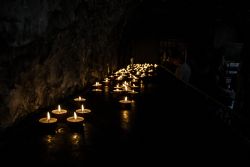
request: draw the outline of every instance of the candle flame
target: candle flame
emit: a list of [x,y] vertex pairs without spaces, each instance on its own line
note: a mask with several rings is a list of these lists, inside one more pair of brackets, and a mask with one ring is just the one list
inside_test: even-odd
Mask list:
[[85,106],[81,105],[81,111],[84,111],[84,107]]
[[79,100],[81,100],[81,96],[79,96]]
[[58,110],[60,113],[61,109],[61,106],[59,104],[58,106]]
[[47,112],[47,121],[51,120],[50,119],[50,114],[51,113]]
[[74,114],[74,119],[77,119],[77,115],[75,111]]
[[127,97],[126,95],[124,100],[127,101]]

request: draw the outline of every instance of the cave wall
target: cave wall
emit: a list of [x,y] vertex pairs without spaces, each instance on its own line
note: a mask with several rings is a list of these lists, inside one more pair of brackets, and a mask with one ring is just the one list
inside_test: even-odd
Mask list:
[[123,65],[118,53],[120,40],[128,11],[132,9],[137,2],[128,0],[104,0],[100,1],[92,0],[19,0],[10,1],[8,0],[1,1],[0,34],[1,48],[0,65],[0,88],[1,86],[0,97],[1,102],[0,111],[0,128],[7,127],[30,113],[51,105],[55,105],[58,100],[68,96],[78,89],[83,89],[86,85],[104,77],[107,73],[107,65],[113,71],[119,66]]
[[[140,30],[135,32],[144,32],[140,27],[136,27],[130,24],[132,31],[123,32],[128,22],[136,18],[135,13],[141,12],[148,13],[148,11],[138,6],[147,0],[104,0],[100,1],[94,0],[14,0],[2,0],[0,4],[0,98],[1,102],[0,107],[0,127],[3,128],[8,126],[30,113],[54,104],[59,100],[82,88],[107,74],[107,65],[112,70],[130,61],[126,55],[132,56],[129,49],[124,48],[129,42],[128,34],[130,36],[139,35],[131,33],[135,28]],[[249,18],[249,11],[246,5],[242,4],[231,4],[226,2],[228,5],[218,3],[217,6],[212,6],[216,4],[206,3],[206,8],[197,8],[197,12],[192,12],[195,17],[189,14],[190,18],[195,18],[198,11],[203,18],[203,22],[207,23],[210,19],[214,19],[218,23],[228,22],[230,26],[216,30],[213,42],[215,49],[229,42],[240,42],[227,38],[240,34],[230,33],[233,22],[237,32],[241,32],[240,36],[245,36],[245,42],[249,44]],[[145,19],[146,24],[150,18],[157,24],[156,29],[163,33],[165,39],[175,32],[178,25],[184,23],[175,18],[173,14],[171,4],[176,2],[169,1],[159,0],[169,9],[159,10],[156,8],[151,8],[158,14],[165,13],[163,18],[159,17],[159,20],[152,19],[150,16]],[[242,66],[240,73],[241,79],[239,80],[237,113],[247,113],[249,106],[246,102],[249,101],[249,70],[247,54],[241,57]],[[184,25],[180,31],[181,35],[189,35],[186,37],[198,41],[193,32],[200,32],[202,29],[202,23],[200,28],[193,25],[200,25],[201,22],[195,21]],[[176,9],[181,10],[185,9],[186,13],[190,10],[185,3],[180,6],[179,2],[176,3],[178,7],[184,7]],[[172,19],[172,24],[175,25],[174,31],[166,30],[169,25],[169,19]],[[205,31],[201,34],[211,37],[211,34]],[[202,35],[197,35],[198,39],[204,39]],[[198,52],[201,60],[205,57],[200,56],[202,52]],[[202,67],[202,63],[197,63],[197,65]],[[160,35],[159,41],[164,40]],[[208,12],[212,16],[206,16]],[[246,49],[250,45],[244,45]],[[194,4],[195,7],[200,4]],[[192,33],[188,33],[190,29]],[[120,45],[122,41],[124,45]],[[182,16],[183,12],[179,14]]]

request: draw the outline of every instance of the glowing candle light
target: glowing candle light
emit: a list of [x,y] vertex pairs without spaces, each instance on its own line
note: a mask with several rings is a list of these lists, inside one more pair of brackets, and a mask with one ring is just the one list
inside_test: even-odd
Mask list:
[[81,108],[76,110],[76,112],[82,114],[86,113],[90,113],[92,111],[90,109],[86,109],[83,104],[82,106],[81,104]]
[[67,112],[67,110],[63,109],[62,110],[60,105],[58,105],[58,108],[54,110],[52,110],[52,113],[55,114],[61,115],[62,114],[66,114]]
[[122,90],[117,88],[112,91],[116,92],[122,92]]
[[74,113],[74,119],[76,120],[77,119],[77,115],[75,111]]
[[130,94],[137,94],[138,92],[133,89],[134,90],[129,91]]
[[51,113],[47,112],[47,117],[39,119],[39,122],[42,123],[49,124],[56,123],[57,122],[57,118],[52,118],[51,119],[50,114]]
[[107,78],[105,78],[104,82],[109,82],[109,79]]
[[120,83],[118,83],[115,88],[120,88],[122,87],[118,84]]
[[49,121],[51,119],[50,114],[51,113],[47,112],[47,120]]
[[118,102],[125,104],[133,103],[132,102],[132,100],[128,100],[128,97],[126,96],[125,95],[124,99],[123,99]]
[[74,101],[81,102],[85,101],[86,99],[81,97],[80,95],[79,97],[74,99]]
[[68,122],[75,123],[81,122],[85,119],[83,117],[77,116],[76,112],[75,111],[72,117],[68,117],[67,120]]
[[58,111],[61,112],[61,107],[62,106],[58,105]]
[[102,84],[98,82],[97,82],[92,86],[97,87],[98,87],[102,86]]

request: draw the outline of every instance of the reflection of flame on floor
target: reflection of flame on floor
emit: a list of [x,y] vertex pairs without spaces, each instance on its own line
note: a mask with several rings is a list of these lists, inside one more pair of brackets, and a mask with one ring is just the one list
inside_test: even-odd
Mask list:
[[44,138],[46,143],[50,144],[51,143],[52,143],[55,138],[54,136],[50,135],[46,135]]
[[73,133],[71,136],[71,143],[74,145],[78,145],[80,141],[81,137],[79,133]]
[[129,123],[130,123],[129,111],[127,110],[122,110],[121,113],[121,127],[126,130],[128,130],[130,127]]
[[64,128],[59,128],[56,130],[56,134],[64,134],[65,130]]

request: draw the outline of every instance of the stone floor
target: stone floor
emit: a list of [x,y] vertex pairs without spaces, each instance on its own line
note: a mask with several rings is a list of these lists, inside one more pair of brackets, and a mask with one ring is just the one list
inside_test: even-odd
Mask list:
[[242,162],[249,159],[249,152],[250,148],[247,140],[225,123],[218,116],[217,111],[221,109],[219,105],[205,95],[198,92],[177,79],[165,70],[159,68],[155,76],[144,79],[144,88],[138,89],[139,93],[130,98],[134,98],[134,103],[128,106],[122,105],[118,102],[125,94],[120,95],[110,92],[91,92],[92,88],[66,99],[62,106],[68,110],[70,114],[80,106],[73,101],[74,97],[80,95],[87,99],[85,103],[86,108],[92,109],[91,113],[85,115],[84,125],[76,126],[69,125],[63,117],[54,127],[45,127],[39,124],[38,119],[45,115],[46,111],[34,113],[25,120],[5,132],[1,137],[0,143],[1,163],[6,162],[10,165],[17,163],[21,165],[48,166],[84,166],[85,164],[122,165],[128,165],[132,163],[137,163],[141,165],[152,163],[156,166],[159,165],[178,164],[204,164],[222,162],[230,162],[234,160]]

